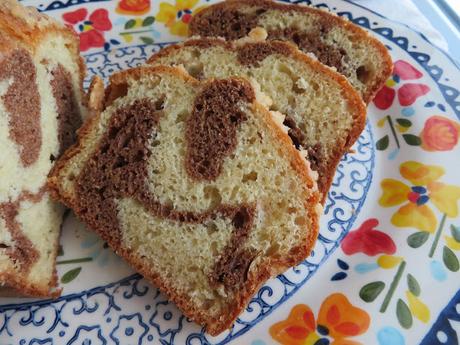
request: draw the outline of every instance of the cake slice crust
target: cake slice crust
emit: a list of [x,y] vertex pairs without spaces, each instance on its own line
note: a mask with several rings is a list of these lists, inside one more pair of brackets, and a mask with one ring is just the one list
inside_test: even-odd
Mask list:
[[[178,69],[169,67],[142,67],[113,75],[105,94],[103,106],[95,104],[93,109],[104,109],[88,120],[79,132],[79,142],[59,160],[48,180],[54,196],[73,209],[78,216],[139,272],[161,289],[188,317],[205,326],[209,334],[216,335],[228,328],[243,310],[258,287],[269,278],[302,261],[308,256],[318,234],[318,219],[321,207],[314,177],[305,160],[293,147],[286,133],[257,101],[253,88],[246,80],[234,78],[199,82]],[[95,85],[93,92],[103,93]]]
[[360,93],[365,102],[369,103],[391,74],[392,70],[392,63],[389,53],[383,44],[358,26],[334,14],[308,6],[280,3],[267,0],[228,0],[207,7],[194,16],[189,27],[190,36],[217,37],[233,40],[245,37],[254,27],[263,27],[268,33],[268,39],[289,41],[297,45],[306,53],[313,53],[323,63],[334,68],[339,72],[347,77],[350,82]]

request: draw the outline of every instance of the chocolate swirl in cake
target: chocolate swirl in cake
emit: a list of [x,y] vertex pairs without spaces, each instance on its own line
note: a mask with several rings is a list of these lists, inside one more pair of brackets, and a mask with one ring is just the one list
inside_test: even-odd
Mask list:
[[[146,185],[150,158],[152,154],[149,145],[157,136],[156,129],[163,114],[163,101],[154,102],[147,99],[142,99],[117,110],[112,114],[108,128],[97,149],[78,177],[76,211],[79,216],[92,227],[98,230],[104,239],[117,248],[120,241],[120,227],[116,205],[116,199],[131,198],[137,201],[154,216],[185,223],[200,224],[212,219],[223,218],[230,219],[234,229],[230,240],[209,276],[209,283],[214,286],[222,284],[228,289],[235,289],[246,280],[246,272],[256,254],[244,248],[244,243],[253,224],[256,210],[254,205],[219,205],[213,209],[202,212],[178,210],[169,205],[162,204]],[[232,153],[236,147],[236,135],[239,124],[245,120],[244,115],[238,107],[240,101],[252,101],[255,96],[249,85],[233,80],[223,80],[208,84],[196,98],[193,111],[187,122],[186,134],[187,146],[186,170],[193,179],[214,180],[219,176],[225,157]]]
[[243,13],[237,10],[231,10],[216,8],[211,15],[197,17],[190,25],[190,31],[193,35],[207,37],[222,37],[228,40],[235,40],[247,36],[251,29],[257,26],[257,15],[260,13]]
[[79,112],[78,102],[73,92],[72,79],[71,74],[61,64],[57,64],[51,72],[52,78],[50,83],[53,95],[56,102],[58,117],[57,115],[58,125],[58,137],[60,149],[59,150],[59,156],[72,144],[76,141],[77,134],[76,133],[77,129],[81,126],[82,122]]
[[22,49],[17,49],[0,62],[0,80],[12,81],[6,93],[0,97],[6,110],[10,116],[9,121],[9,134],[11,138],[19,147],[19,152],[21,161],[24,167],[32,165],[39,157],[42,141],[42,136],[40,122],[40,98],[36,81],[36,70],[31,57],[27,51]]
[[331,29],[331,25],[324,21],[319,24],[320,28],[319,32],[307,32],[293,27],[289,27],[282,30],[268,30],[268,40],[275,40],[290,41],[296,44],[299,48],[301,50],[306,53],[313,53],[320,62],[328,66],[336,68],[338,72],[343,74],[347,72],[343,64],[343,63],[347,58],[346,50],[337,48],[324,42],[322,37]]
[[246,120],[244,112],[239,107],[241,101],[252,102],[255,97],[254,92],[248,84],[243,84],[235,80],[221,80],[209,84],[196,98],[191,116],[187,119],[186,138],[187,142],[186,161],[186,172],[194,179],[211,181],[216,179],[221,173],[223,163],[225,158],[235,150],[237,143],[236,133],[239,125]]
[[[29,54],[26,50],[17,49],[4,59],[0,65],[0,80],[12,80],[6,92],[1,98],[10,117],[9,126],[10,137],[19,147],[19,152],[22,164],[26,169],[38,160],[42,146],[42,135],[40,121],[40,98],[36,81],[36,68]],[[38,193],[34,194],[27,191],[21,193],[17,200],[0,203],[0,216],[5,222],[6,230],[10,232],[12,242],[11,246],[0,242],[0,246],[23,273],[27,273],[32,265],[39,259],[40,254],[29,239],[23,232],[21,225],[17,220],[22,202],[39,203],[46,191],[43,186]],[[52,78],[50,84],[51,89],[56,102],[57,111],[59,150],[59,155],[76,140],[76,131],[81,124],[81,118],[77,112],[79,108],[72,90],[72,82],[70,73],[59,63],[51,72]],[[48,65],[49,61],[42,61],[43,64]],[[51,160],[57,158],[51,153]]]
[[[264,14],[271,6],[260,3],[257,10],[250,12],[243,12],[236,9],[215,6],[212,11],[194,18],[190,25],[191,36],[214,37],[222,37],[228,40],[234,40],[242,38],[248,35],[251,30],[259,25],[259,21],[258,17]],[[332,29],[333,25],[325,19],[321,19],[317,24],[320,29],[308,33],[293,26],[282,29],[274,29],[268,30],[268,40],[275,40],[290,41],[296,44],[303,52],[315,54],[319,61],[329,66],[334,67],[341,73],[346,73],[343,63],[347,56],[345,50],[337,48],[330,44],[324,42],[322,38]],[[258,60],[257,55],[255,60],[249,59],[244,57],[248,52],[244,52],[241,58],[241,63],[253,64]],[[252,51],[250,55],[253,56],[256,51]],[[265,54],[262,50],[259,54]]]
[[40,254],[28,237],[24,235],[20,224],[16,218],[19,212],[21,202],[28,201],[34,203],[40,202],[45,192],[45,188],[42,188],[36,195],[28,192],[23,192],[18,199],[14,202],[0,203],[0,217],[4,220],[7,230],[10,232],[13,245],[7,245],[3,243],[0,243],[0,249],[3,248],[5,252],[18,267],[17,267],[22,273],[27,273],[32,265],[39,259]]
[[[0,80],[10,82],[6,93],[0,97],[9,116],[9,137],[19,146],[19,154],[22,165],[26,168],[36,162],[39,157],[42,141],[42,136],[40,122],[40,100],[36,78],[36,70],[31,57],[27,51],[22,49],[16,49],[2,60],[0,64]],[[0,246],[22,272],[28,272],[31,266],[39,257],[39,253],[34,247],[32,243],[24,234],[19,223],[16,218],[22,201],[38,202],[44,194],[42,190],[34,195],[24,191],[16,201],[0,203],[0,216],[5,222],[6,230],[10,232],[13,245],[10,246],[0,242]]]

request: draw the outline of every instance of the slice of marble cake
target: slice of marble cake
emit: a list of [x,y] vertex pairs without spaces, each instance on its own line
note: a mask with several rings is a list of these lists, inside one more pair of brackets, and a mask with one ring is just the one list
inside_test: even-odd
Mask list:
[[215,335],[230,327],[260,286],[269,278],[304,260],[309,254],[318,234],[318,219],[322,209],[314,174],[303,156],[294,148],[279,114],[272,114],[256,100],[256,92],[247,80],[235,78],[199,82],[178,68],[162,67],[142,67],[113,75],[103,98],[103,91],[94,88],[91,99],[104,99],[103,104],[92,106],[102,110],[86,122],[79,133],[78,144],[69,149],[56,165],[48,181],[57,198],[73,209],[79,218],[95,231],[139,272],[169,296],[187,316],[206,327],[209,333]]

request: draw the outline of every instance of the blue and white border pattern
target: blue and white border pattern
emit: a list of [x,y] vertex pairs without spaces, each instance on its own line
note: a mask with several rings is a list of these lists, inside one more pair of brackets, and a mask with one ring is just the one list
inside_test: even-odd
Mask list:
[[457,345],[460,343],[459,335],[460,323],[460,289],[445,308],[439,315],[437,319],[428,333],[422,341],[420,345],[440,345],[444,344]]

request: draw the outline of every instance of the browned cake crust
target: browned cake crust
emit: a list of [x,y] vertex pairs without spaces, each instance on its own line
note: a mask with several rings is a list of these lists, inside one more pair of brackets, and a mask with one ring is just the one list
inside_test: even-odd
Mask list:
[[366,116],[366,109],[359,95],[343,75],[335,72],[317,60],[310,57],[303,53],[295,46],[287,42],[275,41],[267,41],[239,44],[216,38],[192,38],[182,43],[168,46],[152,56],[147,62],[151,64],[156,64],[164,57],[173,56],[184,47],[195,47],[206,49],[215,46],[221,46],[230,51],[237,52],[240,64],[254,66],[260,61],[273,54],[288,56],[303,63],[308,67],[318,71],[335,81],[343,90],[342,94],[349,106],[350,112],[353,118],[353,123],[348,132],[347,138],[334,146],[332,154],[328,156],[323,155],[325,151],[321,149],[322,143],[311,146],[305,144],[305,135],[288,113],[283,124],[290,128],[288,133],[296,147],[306,149],[312,169],[318,172],[318,187],[322,195],[322,203],[324,204],[338,164],[343,155],[348,152],[359,137],[365,126]]
[[[379,41],[370,35],[362,28],[343,18],[322,10],[308,6],[302,6],[290,4],[285,4],[268,0],[228,0],[207,7],[194,16],[189,26],[189,36],[216,37],[221,37],[231,41],[244,37],[254,28],[259,26],[258,19],[265,11],[272,9],[289,14],[294,12],[298,13],[313,14],[320,17],[318,28],[313,32],[306,32],[290,26],[284,30],[268,31],[268,40],[286,40],[297,44],[301,50],[307,53],[314,53],[321,62],[338,70],[342,75],[346,72],[341,64],[342,58],[346,52],[342,49],[334,46],[328,45],[321,41],[321,36],[325,34],[333,27],[340,27],[347,31],[354,41],[358,41],[368,46],[378,53],[383,62],[381,68],[366,87],[362,97],[366,104],[370,102],[391,74],[393,66],[391,58],[385,46]],[[254,7],[258,9],[253,13],[245,13],[241,12],[241,7]]]
[[[216,335],[229,328],[237,317],[244,309],[252,296],[267,279],[304,260],[310,253],[318,234],[318,212],[319,193],[312,193],[310,197],[304,201],[304,206],[308,211],[312,226],[306,233],[305,238],[285,257],[270,258],[256,273],[250,272],[243,283],[232,273],[244,273],[235,267],[247,267],[247,253],[240,252],[237,242],[244,239],[246,227],[252,222],[253,213],[251,205],[241,205],[238,209],[230,208],[207,211],[202,214],[196,214],[192,212],[179,213],[153,201],[153,196],[143,189],[136,189],[134,172],[124,171],[122,181],[112,177],[112,183],[121,183],[114,189],[105,190],[106,195],[110,198],[112,194],[129,195],[143,204],[151,213],[172,219],[179,219],[185,222],[199,222],[201,217],[208,217],[214,213],[220,213],[233,218],[233,225],[238,230],[228,246],[223,256],[214,269],[215,275],[208,276],[211,282],[217,278],[231,289],[237,289],[236,297],[225,313],[216,317],[197,307],[185,296],[176,290],[154,270],[147,260],[130,251],[120,239],[117,220],[107,218],[114,215],[110,206],[100,214],[97,208],[99,196],[92,195],[95,199],[91,206],[82,199],[82,195],[89,195],[95,177],[100,185],[108,182],[97,170],[103,167],[94,165],[105,160],[94,158],[103,146],[104,152],[112,152],[113,148],[105,140],[110,136],[111,128],[98,143],[99,147],[80,172],[79,176],[72,176],[73,186],[67,193],[63,189],[63,181],[68,179],[66,168],[70,161],[81,153],[93,128],[99,124],[101,117],[101,112],[117,98],[126,94],[127,86],[127,79],[138,79],[143,75],[151,73],[174,75],[195,88],[202,88],[212,93],[203,95],[206,99],[206,106],[210,106],[209,100],[216,96],[212,90],[217,88],[219,92],[226,91],[248,100],[254,99],[254,93],[248,82],[241,79],[229,79],[220,84],[213,81],[201,83],[178,69],[164,66],[158,67],[144,67],[121,72],[112,76],[104,97],[101,80],[93,82],[89,107],[95,114],[84,123],[78,133],[78,142],[67,151],[54,167],[48,180],[48,185],[54,197],[73,209],[78,216],[101,236],[117,254],[123,257],[132,267],[164,292],[183,312],[186,316],[205,326],[208,333]],[[141,102],[135,106],[143,110],[133,117],[129,109],[119,109],[111,120],[114,125],[123,118],[136,119],[123,125],[120,129],[130,134],[135,127],[138,138],[130,144],[137,154],[132,156],[123,153],[124,160],[142,161],[138,154],[143,151],[138,144],[143,140],[145,126],[155,126],[156,113],[162,109],[161,101],[150,105]],[[305,162],[292,145],[289,138],[272,119],[267,111],[260,104],[253,105],[259,107],[280,145],[290,152],[291,165],[300,176],[306,186],[314,189],[314,181],[305,168]],[[198,163],[198,170],[191,168],[190,173],[198,180],[214,179],[216,172],[215,163],[201,167]],[[201,154],[191,150],[190,154],[198,162],[202,159]],[[224,126],[235,126],[239,120],[233,119]],[[136,172],[143,171],[139,165]],[[227,143],[230,150],[233,143]],[[225,155],[231,151],[221,151]],[[224,258],[233,258],[229,262]],[[196,132],[192,127],[190,132]],[[199,99],[195,105],[200,104]]]
[[[40,118],[40,99],[36,69],[33,59],[42,41],[47,37],[56,36],[65,37],[70,44],[63,48],[68,49],[79,66],[80,91],[83,96],[83,78],[87,71],[79,50],[79,41],[77,35],[63,25],[38,12],[35,8],[23,7],[15,0],[1,0],[0,5],[0,80],[7,80],[12,77],[14,81],[2,99],[6,109],[10,116],[10,137],[21,148],[20,157],[22,165],[27,168],[37,161],[42,144],[46,139],[41,136]],[[30,239],[24,234],[21,224],[16,221],[22,202],[39,203],[44,197],[48,190],[43,186],[38,193],[22,192],[17,200],[0,203],[0,215],[15,244],[13,247],[3,247],[6,254],[19,268],[0,271],[0,295],[48,297],[57,297],[61,291],[57,288],[57,274],[55,270],[52,279],[46,284],[39,285],[31,283],[27,277],[31,267],[38,261],[39,254]],[[80,105],[72,95],[71,77],[65,66],[58,64],[50,73],[52,77],[50,87],[57,106],[58,138],[61,154],[75,139],[75,132],[81,123]],[[57,254],[57,244],[50,255],[55,261]],[[44,59],[40,64],[49,65]],[[51,161],[58,158],[56,153],[56,157],[50,157]]]

